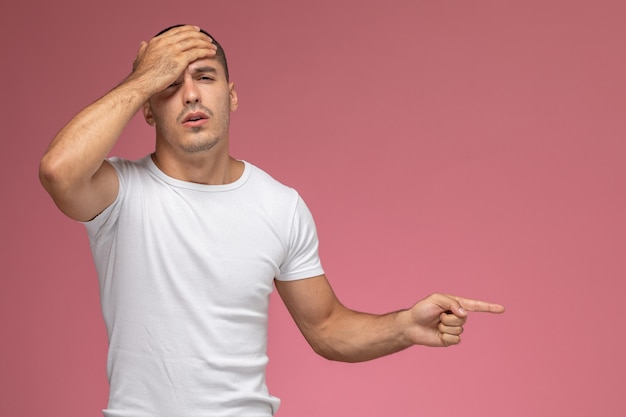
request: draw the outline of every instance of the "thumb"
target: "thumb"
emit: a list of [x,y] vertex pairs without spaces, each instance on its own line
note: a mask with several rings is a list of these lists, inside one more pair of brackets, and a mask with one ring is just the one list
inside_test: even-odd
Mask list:
[[459,300],[455,297],[448,295],[442,295],[440,302],[441,307],[443,308],[446,314],[453,314],[458,317],[466,317],[468,314],[467,310],[462,306]]

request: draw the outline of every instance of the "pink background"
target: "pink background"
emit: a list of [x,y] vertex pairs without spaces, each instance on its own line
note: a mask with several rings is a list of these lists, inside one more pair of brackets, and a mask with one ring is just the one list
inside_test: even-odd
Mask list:
[[[312,354],[277,297],[271,309],[269,385],[272,392],[284,400],[278,417],[351,416],[624,416],[625,339],[623,305],[626,269],[626,80],[624,1],[575,1],[257,1],[205,2],[165,1],[38,1],[4,2],[0,16],[2,70],[2,164],[0,320],[0,416],[100,416],[108,395],[105,370],[106,336],[99,309],[96,279],[84,229],[57,212],[37,180],[38,161],[51,138],[76,112],[115,85],[128,73],[140,41],[172,23],[193,22],[213,33],[226,49],[241,101],[232,126],[232,153],[257,165],[302,192],[318,223],[324,265],[339,297],[350,307],[379,313],[406,307],[432,292],[441,291],[504,303],[508,310],[504,316],[472,315],[462,345],[448,349],[414,348],[377,361],[353,365],[328,362]],[[134,159],[152,151],[153,132],[137,117],[126,131],[114,153]]]

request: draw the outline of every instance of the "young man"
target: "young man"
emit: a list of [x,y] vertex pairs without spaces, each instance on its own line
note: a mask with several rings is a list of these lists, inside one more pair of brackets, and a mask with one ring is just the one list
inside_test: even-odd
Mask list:
[[[131,74],[121,84],[79,113],[57,134],[41,162],[40,179],[62,212],[86,225],[100,281],[102,309],[109,336],[108,374],[111,388],[106,417],[181,416],[272,416],[280,401],[268,393],[265,380],[268,299],[274,284],[306,340],[318,354],[332,360],[353,362],[373,359],[414,345],[445,346],[458,344],[469,311],[504,312],[500,305],[439,294],[431,295],[411,308],[386,315],[372,315],[349,310],[338,301],[324,275],[317,252],[317,237],[312,216],[299,195],[252,165],[229,155],[229,116],[239,103],[233,83],[229,81],[225,56],[219,44],[196,26],[171,27],[141,46]],[[137,162],[106,157],[128,122],[139,109],[156,132],[155,152]]]

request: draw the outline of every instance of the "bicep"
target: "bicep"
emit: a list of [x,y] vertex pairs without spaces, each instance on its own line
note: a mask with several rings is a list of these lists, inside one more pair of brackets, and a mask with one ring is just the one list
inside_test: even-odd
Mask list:
[[283,281],[275,280],[276,287],[280,296],[297,325],[307,339],[311,337],[331,319],[335,315],[339,312],[345,309],[337,298],[328,281],[325,275],[321,275],[315,277],[304,279],[289,281]]
[[74,184],[70,186],[64,186],[60,183],[56,184],[52,182],[44,185],[58,207],[64,214],[73,219],[80,221],[88,221],[94,218],[115,201],[119,190],[119,179],[115,169],[108,161],[104,161],[100,167],[92,177],[82,182]]

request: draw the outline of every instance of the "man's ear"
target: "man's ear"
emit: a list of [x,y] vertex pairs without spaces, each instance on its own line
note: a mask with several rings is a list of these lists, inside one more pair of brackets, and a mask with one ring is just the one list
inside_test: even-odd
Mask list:
[[151,108],[149,100],[144,103],[142,110],[143,110],[144,119],[146,120],[146,121],[148,125],[152,126],[156,125],[153,117]]
[[237,109],[238,105],[238,97],[237,93],[235,89],[235,85],[232,81],[229,85],[230,101],[230,109],[231,111],[235,111]]

